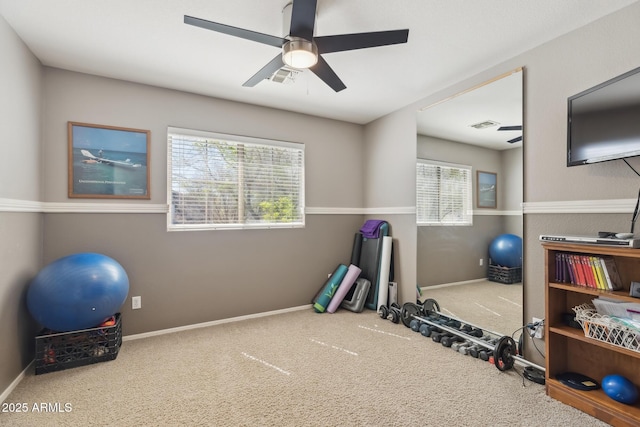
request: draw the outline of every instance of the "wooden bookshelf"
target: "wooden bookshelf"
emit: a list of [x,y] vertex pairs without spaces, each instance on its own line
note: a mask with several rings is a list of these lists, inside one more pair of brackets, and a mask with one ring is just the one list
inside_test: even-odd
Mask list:
[[[572,309],[578,305],[588,303],[600,296],[604,296],[626,302],[635,302],[640,303],[640,299],[629,296],[629,288],[631,281],[640,281],[640,249],[546,242],[542,243],[545,253],[545,307],[546,391],[548,395],[614,426],[640,426],[640,403],[633,405],[626,405],[609,398],[602,390],[584,391],[573,389],[556,380],[556,375],[565,372],[576,372],[589,376],[600,383],[605,376],[612,374],[624,375],[640,388],[640,352],[611,344],[585,336],[582,330],[565,325],[562,320],[563,313],[574,313]],[[598,256],[613,256],[623,284],[623,289],[618,291],[605,291],[587,287],[555,282],[556,274],[556,256],[558,252],[576,253]]]

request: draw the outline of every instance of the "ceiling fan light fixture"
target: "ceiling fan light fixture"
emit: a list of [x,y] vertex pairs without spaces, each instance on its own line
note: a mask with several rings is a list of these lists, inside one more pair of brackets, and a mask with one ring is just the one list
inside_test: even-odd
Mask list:
[[285,43],[283,47],[282,59],[285,64],[296,69],[306,69],[311,67],[317,63],[318,59],[318,55],[317,46],[313,42],[300,38],[293,38]]

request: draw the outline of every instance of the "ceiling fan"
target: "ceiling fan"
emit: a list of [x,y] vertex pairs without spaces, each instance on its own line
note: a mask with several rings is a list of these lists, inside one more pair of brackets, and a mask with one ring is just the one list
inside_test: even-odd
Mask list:
[[[522,125],[514,125],[512,126],[501,126],[501,127],[496,130],[498,131],[522,131]],[[518,136],[518,137],[511,139],[506,142],[510,143],[515,143],[521,141],[523,139],[522,135]]]
[[252,87],[261,81],[268,78],[285,65],[297,69],[309,69],[336,92],[346,89],[345,85],[321,55],[327,53],[406,43],[408,38],[409,29],[386,31],[345,34],[314,37],[314,30],[317,4],[317,0],[294,0],[291,4],[291,17],[288,37],[279,37],[214,22],[186,15],[183,23],[280,48],[281,52],[248,80],[242,86]]

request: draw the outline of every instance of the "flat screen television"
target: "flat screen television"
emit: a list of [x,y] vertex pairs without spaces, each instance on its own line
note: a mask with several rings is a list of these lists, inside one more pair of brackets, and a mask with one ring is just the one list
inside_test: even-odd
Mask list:
[[640,155],[640,67],[568,98],[568,123],[567,166],[573,166],[619,159]]

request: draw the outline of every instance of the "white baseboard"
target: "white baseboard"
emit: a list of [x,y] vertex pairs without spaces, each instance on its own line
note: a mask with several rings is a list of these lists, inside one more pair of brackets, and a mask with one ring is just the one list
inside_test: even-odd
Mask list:
[[309,304],[309,305],[294,307],[266,312],[247,315],[207,322],[160,330],[144,333],[124,336],[122,341],[129,341],[178,332],[207,327],[228,323],[236,322],[250,319],[254,319],[291,312],[311,309],[313,305]]
[[32,369],[35,362],[36,361],[32,361],[9,386],[1,395],[0,393],[0,403],[4,402],[6,399],[13,391],[19,384],[26,375],[27,371]]

